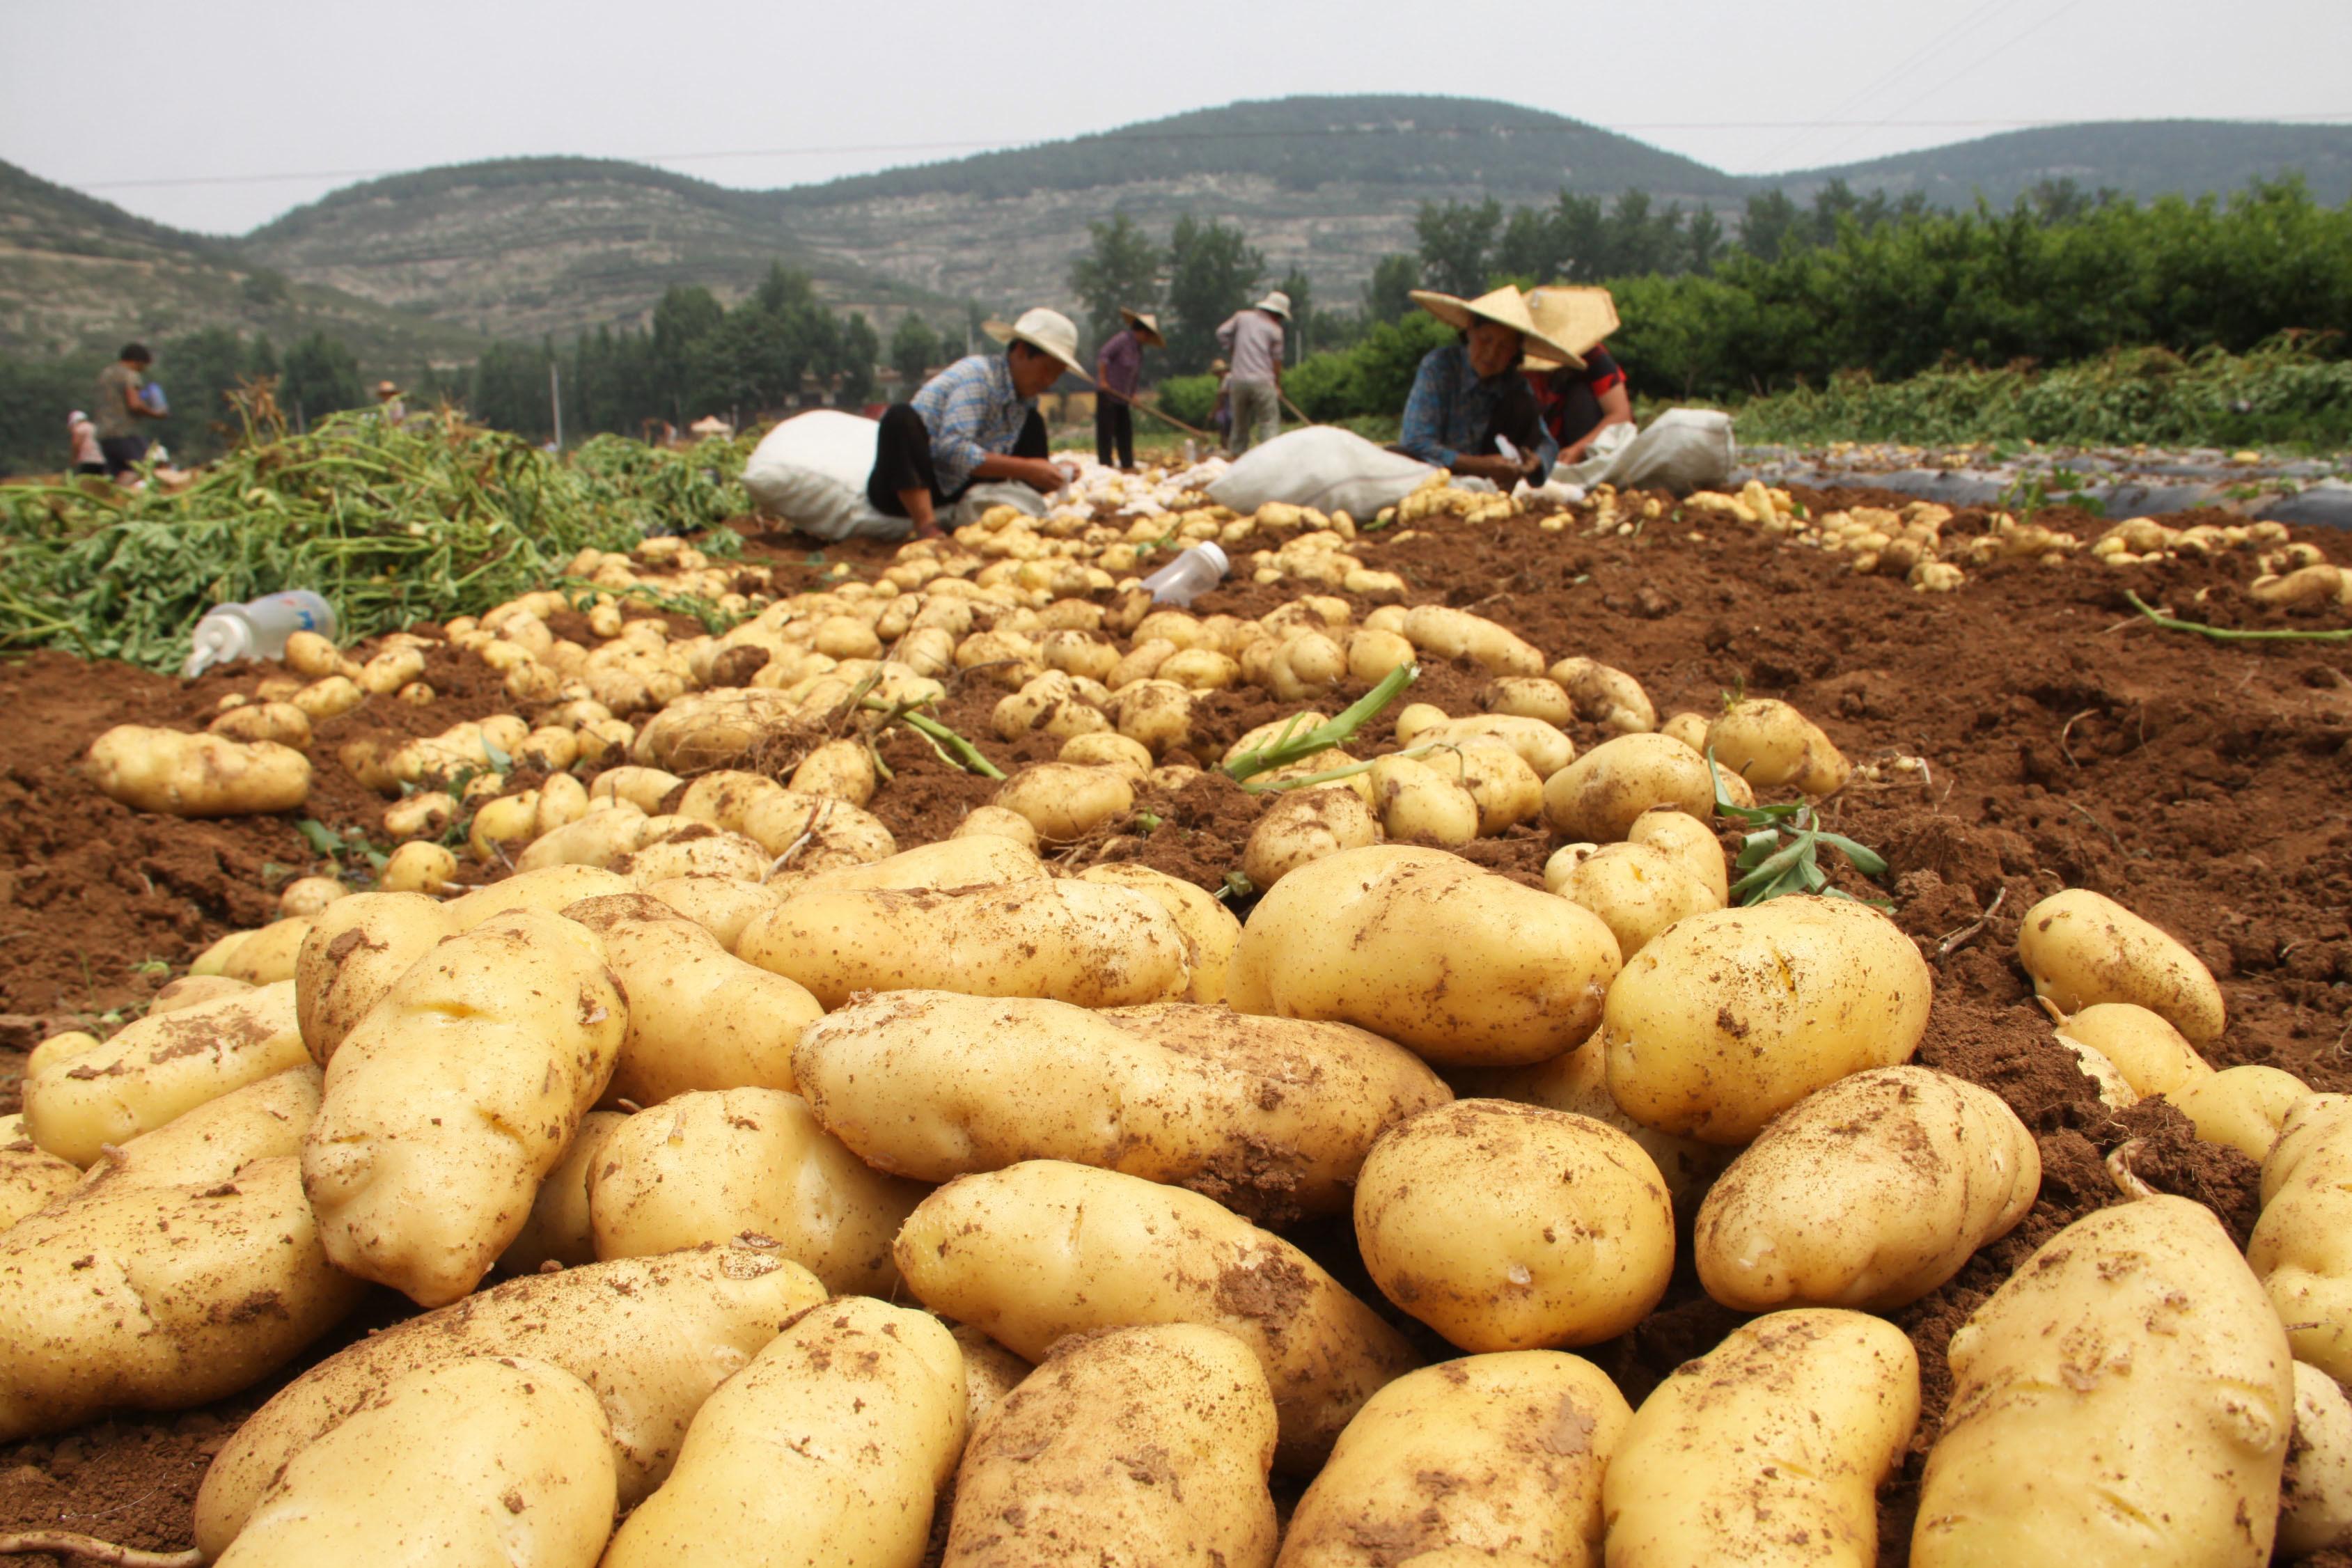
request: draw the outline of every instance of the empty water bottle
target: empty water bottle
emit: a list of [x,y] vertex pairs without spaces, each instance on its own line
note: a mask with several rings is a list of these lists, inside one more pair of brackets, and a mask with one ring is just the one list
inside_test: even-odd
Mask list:
[[184,676],[193,679],[213,666],[250,658],[276,658],[281,655],[291,634],[309,629],[332,640],[337,626],[332,607],[320,594],[308,590],[290,590],[246,603],[223,604],[208,611],[193,631],[193,651],[184,668]]
[[1154,603],[1186,607],[1201,594],[1219,584],[1229,569],[1229,559],[1218,544],[1211,541],[1188,548],[1166,566],[1144,579],[1141,585],[1152,595]]

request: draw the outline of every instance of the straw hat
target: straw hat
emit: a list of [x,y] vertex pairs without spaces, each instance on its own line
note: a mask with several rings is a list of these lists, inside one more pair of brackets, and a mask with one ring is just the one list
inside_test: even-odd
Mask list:
[[1433,290],[1412,290],[1412,300],[1440,321],[1466,331],[1476,319],[1501,324],[1521,333],[1528,352],[1544,356],[1547,363],[1568,363],[1581,366],[1581,359],[1553,341],[1536,324],[1518,289],[1507,285],[1470,300]]
[[982,329],[998,342],[1021,342],[1051,356],[1083,379],[1091,379],[1076,355],[1077,333],[1075,325],[1066,315],[1043,307],[1027,310],[1012,324],[992,321],[984,322]]
[[[1555,343],[1572,351],[1576,358],[1570,362],[1574,368],[1582,368],[1582,357],[1618,329],[1621,321],[1609,290],[1601,287],[1552,285],[1528,291],[1525,303],[1541,331]],[[1522,368],[1545,370],[1561,362],[1530,352]]]
[[1291,319],[1291,302],[1286,291],[1276,289],[1270,291],[1255,304],[1254,308],[1268,311],[1286,321]]
[[1118,310],[1122,320],[1131,328],[1135,330],[1139,337],[1156,346],[1165,346],[1165,340],[1152,313],[1135,310],[1122,307]]
[[401,390],[394,382],[388,380],[379,381],[373,390],[375,395],[379,399],[386,399],[401,395]]

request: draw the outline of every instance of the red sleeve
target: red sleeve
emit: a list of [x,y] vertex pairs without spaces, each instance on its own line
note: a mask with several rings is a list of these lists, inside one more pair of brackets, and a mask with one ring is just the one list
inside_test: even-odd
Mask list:
[[1597,345],[1585,356],[1587,361],[1585,382],[1596,397],[1626,384],[1626,378],[1622,369],[1603,347]]

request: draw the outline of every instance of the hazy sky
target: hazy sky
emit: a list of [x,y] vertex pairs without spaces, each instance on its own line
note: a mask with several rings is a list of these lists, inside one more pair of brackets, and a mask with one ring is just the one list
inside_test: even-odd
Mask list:
[[212,1],[118,0],[98,12],[0,0],[0,157],[181,227],[235,234],[358,177],[497,156],[566,153],[636,158],[732,186],[770,187],[1101,130],[1188,109],[1291,93],[1426,92],[1502,99],[1584,119],[1741,174],[1845,162],[2053,121],[2208,117],[2352,120],[2352,0],[1684,0],[1603,6],[1354,0],[1346,5],[1145,0],[1042,7],[935,0],[677,5],[609,0]]

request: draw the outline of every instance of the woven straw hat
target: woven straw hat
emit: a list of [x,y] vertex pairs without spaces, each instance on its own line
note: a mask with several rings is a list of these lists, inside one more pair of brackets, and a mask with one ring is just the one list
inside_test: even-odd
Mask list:
[[[1600,287],[1555,285],[1530,290],[1526,297],[1529,313],[1550,341],[1574,353],[1569,363],[1573,368],[1583,368],[1582,356],[1615,331],[1621,324],[1610,290]],[[1529,352],[1524,368],[1547,369],[1562,363],[1537,352]]]
[[1121,307],[1119,313],[1124,321],[1144,340],[1157,346],[1164,346],[1165,341],[1152,313],[1135,310]]
[[1410,297],[1418,306],[1448,324],[1466,331],[1476,319],[1501,324],[1521,333],[1528,353],[1545,357],[1549,363],[1570,362],[1581,364],[1580,359],[1553,341],[1537,325],[1519,289],[1508,285],[1470,300],[1433,290],[1412,290]]

